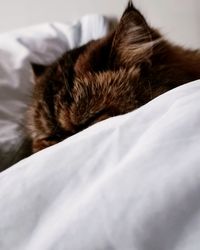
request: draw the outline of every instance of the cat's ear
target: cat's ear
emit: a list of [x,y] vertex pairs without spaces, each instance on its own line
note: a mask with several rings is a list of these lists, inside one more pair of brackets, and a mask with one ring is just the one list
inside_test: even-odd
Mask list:
[[118,25],[116,29],[112,44],[110,56],[110,60],[113,61],[115,66],[125,64],[126,66],[140,63],[148,59],[152,52],[152,48],[154,41],[154,32],[147,23],[145,19],[141,13],[137,10],[131,1],[129,1],[128,5],[124,12]]
[[42,65],[34,63],[31,63],[31,66],[35,77],[37,78],[42,76],[45,72],[47,68],[47,66]]

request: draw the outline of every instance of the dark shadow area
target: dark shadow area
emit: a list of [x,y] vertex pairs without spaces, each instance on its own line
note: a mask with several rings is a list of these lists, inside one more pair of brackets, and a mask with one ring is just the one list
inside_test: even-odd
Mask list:
[[21,141],[23,142],[19,145],[15,145],[15,147],[11,148],[9,152],[4,152],[1,148],[0,151],[0,172],[8,168],[14,164],[27,157],[31,155],[31,141],[25,138]]

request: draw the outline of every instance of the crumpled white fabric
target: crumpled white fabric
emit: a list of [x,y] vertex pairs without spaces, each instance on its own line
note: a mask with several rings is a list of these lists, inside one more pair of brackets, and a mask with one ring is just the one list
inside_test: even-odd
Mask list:
[[43,64],[49,64],[64,53],[67,50],[80,46],[92,39],[96,39],[104,35],[108,32],[109,22],[105,17],[98,15],[88,15],[73,24],[69,25],[61,23],[48,23],[15,31],[0,35],[0,169],[2,169],[10,164],[20,158],[26,144],[24,141],[24,115],[30,99],[33,82],[30,62],[33,62]]
[[0,174],[0,250],[89,250],[100,249],[133,250],[196,250],[200,248],[200,124],[200,80],[185,85],[168,92],[135,111],[128,114],[103,121],[81,132],[58,144],[33,155]]
[[[103,121],[60,143],[31,156],[0,174],[0,250],[89,250],[100,249],[133,250],[197,250],[200,246],[200,139],[200,81],[196,81],[173,90],[161,96],[139,109],[128,114]],[[82,44],[103,35],[107,32],[108,22],[100,16],[88,16],[72,26],[58,23],[41,25],[6,34],[0,36],[0,167],[8,158],[12,158],[12,150],[16,154],[16,145],[21,144],[22,138],[23,117],[32,87],[30,61],[40,63],[49,63],[59,56],[66,50]]]

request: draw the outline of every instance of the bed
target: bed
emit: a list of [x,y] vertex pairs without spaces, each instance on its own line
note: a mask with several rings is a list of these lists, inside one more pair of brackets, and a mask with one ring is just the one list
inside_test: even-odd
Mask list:
[[200,116],[200,80],[186,84],[162,95],[135,111],[103,121],[67,139],[60,143],[19,161],[24,155],[20,153],[28,145],[24,142],[23,131],[24,113],[29,102],[33,81],[30,62],[49,64],[66,50],[83,44],[89,40],[103,36],[108,30],[108,19],[98,15],[90,15],[71,25],[60,23],[48,23],[1,35],[0,40],[0,150],[1,167],[12,166],[0,174],[0,249],[5,250],[84,250],[105,249],[130,250],[195,250],[200,248]]

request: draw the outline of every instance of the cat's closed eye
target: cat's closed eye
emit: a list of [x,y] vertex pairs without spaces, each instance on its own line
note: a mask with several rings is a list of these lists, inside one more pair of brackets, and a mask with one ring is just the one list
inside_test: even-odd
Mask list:
[[29,108],[27,119],[28,134],[31,139],[33,151],[36,152],[49,146],[57,143],[81,131],[98,122],[111,117],[129,112],[143,105],[157,96],[171,89],[187,82],[195,80],[200,78],[200,54],[198,51],[186,50],[180,46],[176,46],[169,42],[155,29],[150,26],[142,15],[134,6],[130,1],[115,30],[103,38],[89,43],[79,48],[67,52],[59,59],[51,65],[44,67],[32,64],[35,75],[35,83],[32,103]]

